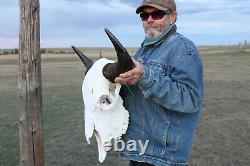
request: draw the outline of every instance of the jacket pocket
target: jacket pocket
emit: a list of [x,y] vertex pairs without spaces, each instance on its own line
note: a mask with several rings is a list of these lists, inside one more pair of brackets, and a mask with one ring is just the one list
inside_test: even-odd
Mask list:
[[162,137],[162,140],[166,150],[169,151],[176,151],[177,149],[177,144],[178,134],[178,130],[172,127],[170,117],[168,121],[167,119],[165,122],[165,126]]

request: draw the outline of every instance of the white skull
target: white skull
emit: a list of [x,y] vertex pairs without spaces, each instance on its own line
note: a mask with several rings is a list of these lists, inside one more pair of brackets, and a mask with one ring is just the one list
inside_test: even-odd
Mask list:
[[102,73],[103,67],[108,63],[114,63],[113,61],[103,58],[94,63],[92,67],[88,71],[83,82],[82,86],[82,90],[85,109],[85,134],[87,142],[90,144],[90,139],[94,132],[98,145],[99,157],[99,161],[103,162],[106,156],[105,145],[113,139],[119,139],[122,135],[126,133],[129,121],[129,114],[127,110],[123,106],[123,101],[119,94],[121,85],[116,83],[112,83],[105,78]]

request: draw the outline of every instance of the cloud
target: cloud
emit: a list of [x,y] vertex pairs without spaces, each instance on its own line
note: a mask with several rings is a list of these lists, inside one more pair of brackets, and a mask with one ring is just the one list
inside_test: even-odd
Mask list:
[[[105,5],[109,5],[113,3],[118,3],[116,2],[126,4],[134,7],[138,6],[141,2],[140,0],[92,0],[92,2],[96,2],[101,3]],[[83,4],[89,3],[89,0],[67,0],[65,1],[73,2],[77,2]]]
[[246,28],[250,26],[249,21],[245,21],[250,17],[250,9],[249,2],[246,0],[237,1],[237,2],[230,0],[210,1],[204,0],[195,1],[197,0],[178,0],[177,5],[179,6],[178,10],[179,14],[177,24],[178,22],[179,31],[185,35],[193,40],[198,44],[210,44],[214,45],[219,44],[236,44],[244,40],[249,39],[250,35],[250,31]]
[[[123,35],[126,39],[126,35],[131,36],[134,32],[133,28],[138,23],[139,19],[135,13],[135,8],[129,4],[119,1],[90,1],[68,0],[63,1],[59,4],[55,4],[52,6],[47,5],[51,1],[45,0],[41,4],[41,31],[42,39],[54,38],[67,38],[68,42],[67,43],[75,41],[81,41],[80,39],[84,40],[84,42],[80,42],[88,46],[95,45],[99,43],[103,44],[106,38],[105,34],[103,30],[106,26],[108,28],[113,32],[117,32],[117,27],[121,27],[119,35]],[[121,32],[122,26],[127,28],[125,31]]]
[[[45,0],[41,12],[43,16],[42,21],[42,26],[44,26],[44,31],[45,29],[46,33],[48,28],[53,31],[53,29],[58,29],[65,30],[70,29],[73,27],[78,29],[82,32],[95,29],[99,29],[105,27],[112,27],[117,25],[128,24],[133,24],[137,21],[136,17],[133,13],[134,8],[125,4],[119,2],[113,3],[107,3],[105,6],[103,2],[93,1],[84,3],[77,0],[69,0],[65,1],[59,5],[55,5],[52,7],[46,5],[46,0]],[[49,35],[55,35],[57,34],[49,33]]]
[[212,12],[218,12],[222,11],[227,12],[232,12],[232,14],[234,13],[243,14],[244,11],[242,10],[250,10],[249,1],[247,0],[243,0],[237,1],[237,3],[233,0],[221,0],[217,1],[199,0],[176,0],[177,5],[177,9],[178,9],[180,13],[185,14],[193,14],[206,13],[208,14]]
[[[83,46],[112,46],[104,33],[103,28],[107,27],[118,37],[125,46],[139,46],[144,37],[144,34],[139,17],[135,13],[136,7],[140,5],[142,1],[140,0],[60,0],[56,1],[40,0],[41,39],[42,47],[62,47],[71,45],[73,43]],[[250,38],[249,26],[250,9],[249,0],[238,0],[237,3],[233,0],[220,0],[216,1],[204,0],[176,0],[178,13],[178,19],[177,23],[179,32],[191,38],[198,44],[211,43],[207,41],[213,41],[215,36],[220,36],[219,42],[226,44],[229,42],[235,43],[242,38]],[[0,48],[3,48],[3,42],[13,43],[18,43],[9,41],[18,41],[19,11],[18,0],[0,0],[0,15],[5,16],[0,18],[1,25],[0,38]]]

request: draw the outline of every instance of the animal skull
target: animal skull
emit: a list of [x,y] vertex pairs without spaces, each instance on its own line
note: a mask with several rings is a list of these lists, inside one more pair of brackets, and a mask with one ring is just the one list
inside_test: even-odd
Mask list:
[[123,101],[119,95],[121,85],[116,83],[112,83],[105,78],[102,73],[103,67],[108,63],[112,63],[114,62],[103,58],[94,63],[87,73],[83,82],[82,91],[85,109],[85,134],[87,142],[90,143],[90,139],[94,132],[98,145],[99,157],[99,161],[102,162],[104,161],[106,155],[105,146],[113,139],[117,139],[121,137],[126,132],[128,125],[128,121],[129,115],[127,110],[123,106]]
[[122,73],[131,70],[135,66],[131,58],[126,50],[111,32],[105,29],[105,31],[112,42],[114,46],[117,53],[118,62],[116,62],[103,58],[95,62],[90,59],[73,46],[72,47],[87,68],[87,72],[84,80],[82,86],[82,90],[85,109],[85,134],[87,142],[90,143],[90,139],[94,132],[98,145],[99,157],[99,161],[103,162],[106,156],[106,146],[108,146],[112,139],[119,139],[122,135],[126,133],[129,121],[129,114],[127,110],[123,107],[123,101],[119,94],[121,85],[114,82],[114,79]]

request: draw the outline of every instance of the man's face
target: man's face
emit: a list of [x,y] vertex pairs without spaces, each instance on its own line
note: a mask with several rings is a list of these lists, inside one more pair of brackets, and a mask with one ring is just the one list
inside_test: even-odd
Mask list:
[[[142,21],[142,22],[146,36],[151,37],[156,37],[160,35],[165,29],[169,27],[169,25],[173,23],[175,21],[176,17],[176,13],[174,11],[173,13],[164,15],[164,17],[158,20],[154,20],[150,15],[149,17],[146,21]],[[143,9],[142,12],[151,13],[155,11],[160,10],[152,7],[147,7]]]

